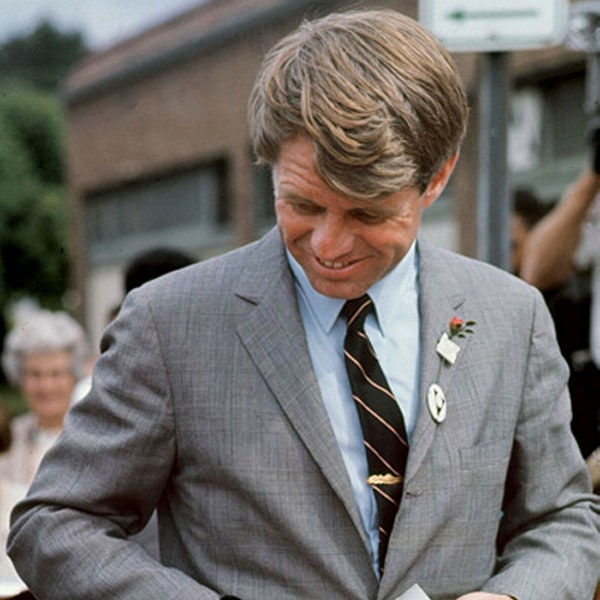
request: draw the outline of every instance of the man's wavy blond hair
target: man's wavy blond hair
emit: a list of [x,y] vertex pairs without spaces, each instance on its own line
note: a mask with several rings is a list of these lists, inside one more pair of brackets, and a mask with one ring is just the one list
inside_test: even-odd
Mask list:
[[391,10],[338,12],[317,20],[303,22],[299,28],[283,39],[266,55],[249,100],[249,121],[255,155],[260,163],[274,165],[277,161],[281,145],[301,133],[307,133],[315,145],[318,172],[327,185],[348,196],[363,199],[384,197],[406,186],[416,186],[422,192],[442,164],[458,150],[464,136],[468,112],[466,96],[456,67],[451,57],[434,36],[411,18]]

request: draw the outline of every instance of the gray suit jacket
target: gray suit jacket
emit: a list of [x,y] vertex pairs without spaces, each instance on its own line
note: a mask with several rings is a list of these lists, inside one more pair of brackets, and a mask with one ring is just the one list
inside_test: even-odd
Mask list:
[[[570,433],[566,367],[558,352],[550,319],[539,292],[503,272],[423,243],[419,243],[422,358],[421,407],[409,455],[405,492],[392,534],[384,576],[379,585],[372,570],[367,544],[343,462],[314,377],[295,298],[294,285],[276,230],[253,245],[161,278],[130,294],[117,321],[107,328],[90,395],[71,411],[59,443],[46,458],[27,499],[15,510],[9,548],[18,569],[40,600],[68,599],[211,600],[226,592],[247,600],[350,600],[393,599],[417,581],[434,600],[450,599],[479,588],[513,595],[521,600],[584,600],[590,597],[599,572],[598,503],[590,493],[586,470]],[[436,425],[424,403],[428,387],[437,380],[440,362],[435,347],[453,315],[477,321],[474,334],[458,341],[462,348],[454,365],[444,364],[438,380],[448,399],[447,419]],[[154,562],[125,536],[139,530],[158,505],[163,566]]]

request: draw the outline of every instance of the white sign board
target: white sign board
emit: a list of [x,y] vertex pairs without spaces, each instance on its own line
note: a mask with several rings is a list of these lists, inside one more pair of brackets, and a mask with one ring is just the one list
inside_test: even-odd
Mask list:
[[560,44],[565,36],[568,22],[568,0],[419,0],[419,17],[422,24],[439,38],[448,50],[457,52],[464,51],[484,52],[505,51],[539,47]]

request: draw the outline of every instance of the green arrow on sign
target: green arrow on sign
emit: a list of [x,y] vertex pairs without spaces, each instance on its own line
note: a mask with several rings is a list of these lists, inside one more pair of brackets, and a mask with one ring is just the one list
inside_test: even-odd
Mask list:
[[458,9],[448,15],[450,19],[457,21],[461,21],[477,19],[519,18],[526,18],[524,17],[534,18],[538,15],[536,10],[518,10],[502,11],[496,10],[468,11]]

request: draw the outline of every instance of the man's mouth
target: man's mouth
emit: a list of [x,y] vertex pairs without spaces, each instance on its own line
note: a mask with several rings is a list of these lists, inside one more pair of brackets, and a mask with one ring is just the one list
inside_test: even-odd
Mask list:
[[353,261],[344,262],[334,261],[330,261],[322,259],[317,258],[317,262],[326,268],[331,269],[342,269],[346,268],[352,264],[353,264]]

